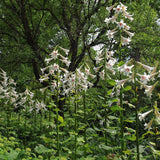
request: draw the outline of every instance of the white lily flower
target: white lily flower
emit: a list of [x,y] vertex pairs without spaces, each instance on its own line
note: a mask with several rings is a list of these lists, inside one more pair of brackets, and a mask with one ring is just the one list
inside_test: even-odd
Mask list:
[[123,5],[120,1],[121,8],[123,12],[126,12],[127,8],[127,6]]
[[50,64],[48,63],[54,59],[53,57],[52,57],[50,58],[45,58],[45,62],[48,64]]
[[151,97],[153,91],[155,87],[158,83],[158,81],[154,83],[156,84],[150,86],[146,85],[141,82],[137,80],[145,89],[145,94],[147,94],[147,96]]
[[132,22],[134,18],[132,16],[134,15],[129,15],[129,13],[128,12],[124,12],[123,14],[125,18],[127,18],[131,20]]
[[154,85],[150,86],[145,85],[144,87],[145,89],[145,93],[149,96],[151,97],[152,93],[152,92],[157,84],[158,84],[158,80]]
[[80,83],[78,84],[83,88],[81,89],[86,91],[88,88],[88,86]]
[[42,81],[47,81],[49,79],[48,75],[44,75],[43,77],[39,79],[40,83],[44,82]]
[[69,50],[61,47],[59,46],[60,49],[64,51],[67,56],[68,56]]
[[131,41],[131,39],[130,38],[126,38],[122,36],[121,37],[121,44],[124,45],[128,45]]
[[114,8],[115,4],[109,7],[106,7],[106,8],[108,11],[109,12]]
[[129,78],[121,80],[116,80],[116,83],[118,86],[122,86],[122,88],[124,84],[129,80],[131,79]]
[[134,33],[129,32],[129,31],[124,29],[123,31],[127,33],[130,37],[133,37],[134,35]]
[[71,62],[71,61],[65,59],[61,59],[59,60],[66,64],[67,67],[69,67],[69,66]]
[[146,123],[144,124],[145,128],[146,129],[151,130],[153,128],[151,128],[154,118],[152,118],[148,124]]
[[99,62],[105,58],[101,58],[98,56],[95,57],[96,63],[96,64],[101,63]]
[[154,110],[150,110],[142,114],[141,113],[137,114],[139,115],[139,119],[140,121],[145,120],[145,118],[148,114],[152,112]]
[[118,4],[116,8],[114,8],[115,12],[119,14],[121,11],[122,13],[122,7],[119,5]]
[[104,80],[105,71],[103,70],[100,72],[99,73],[100,78]]
[[121,72],[125,75],[130,76],[128,75],[133,72],[131,70],[134,66],[135,65],[129,66],[127,66],[126,64],[120,67],[119,68],[120,72]]
[[61,67],[59,67],[61,70],[67,74],[70,72],[66,69]]
[[109,56],[113,56],[114,55],[114,51],[108,51],[109,55]]
[[55,81],[53,81],[51,85],[54,89],[57,87],[57,82]]
[[123,27],[126,25],[123,21],[123,20],[123,19],[119,21],[121,22],[117,22],[119,29],[125,28]]
[[151,67],[147,65],[143,64],[142,63],[137,61],[138,64],[140,65],[150,73],[153,69],[154,70],[155,67]]
[[100,67],[95,67],[92,69],[96,72],[97,72],[104,66],[98,66]]
[[104,22],[108,24],[110,23],[110,18],[105,18]]
[[47,67],[39,69],[41,70],[42,74],[44,74],[44,72],[49,68]]
[[115,23],[118,15],[117,14],[115,15],[110,18],[106,18],[105,21],[107,24],[111,22],[114,23]]
[[117,59],[113,58],[109,60],[106,65],[109,67],[113,67],[114,65],[117,61]]
[[114,28],[113,30],[108,30],[106,35],[107,35],[109,40],[113,38],[114,38],[114,34],[118,32],[118,30],[117,32]]
[[147,75],[145,72],[144,75],[141,75],[137,73],[138,76],[140,76],[140,82],[141,80],[144,84],[148,84],[147,83],[150,79],[150,75]]
[[124,24],[124,28],[127,30],[131,29],[130,28],[127,24]]
[[53,50],[50,55],[51,55],[52,59],[57,59],[57,57],[59,54],[58,55],[58,50]]
[[55,63],[54,62],[53,66],[52,66],[54,71],[58,71],[59,67],[59,65]]

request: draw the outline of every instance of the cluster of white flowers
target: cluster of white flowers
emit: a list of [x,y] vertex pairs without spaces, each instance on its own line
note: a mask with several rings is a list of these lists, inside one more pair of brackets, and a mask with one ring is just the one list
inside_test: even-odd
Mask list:
[[12,105],[12,106],[16,108],[18,104],[17,105],[18,94],[16,90],[15,91],[16,84],[13,79],[7,77],[7,76],[6,72],[1,69],[0,76],[1,81],[0,82],[0,99],[3,99],[4,104]]
[[[88,81],[88,77],[91,76],[89,77],[95,78],[95,75],[94,75],[90,73],[90,69],[88,65],[86,63],[85,68],[84,65],[80,66],[76,71],[72,73],[68,73],[64,75],[64,79],[62,80],[63,84],[63,90],[62,94],[68,95],[68,93],[74,93],[78,91],[79,92],[83,90],[85,90],[85,92],[88,88],[93,86],[93,84],[92,83]],[[82,71],[82,70],[84,67],[84,71]]]
[[147,83],[148,83],[152,80],[156,80],[153,78],[157,75],[158,75],[159,72],[156,72],[156,68],[158,67],[151,67],[147,65],[143,64],[139,62],[136,63],[138,64],[148,71],[148,73],[147,75],[145,71],[143,75],[142,75],[138,73],[136,74],[140,77],[140,81],[138,80],[137,80],[141,85],[142,89],[144,86],[145,92],[145,94],[150,97],[152,96],[152,92],[158,83],[158,81],[156,82],[152,85],[147,85]]
[[59,64],[61,62],[67,66],[65,67],[69,67],[70,63],[71,63],[67,56],[68,56],[68,54],[69,50],[59,47],[66,55],[66,57],[65,57],[56,50],[54,49],[52,53],[50,54],[50,58],[46,59],[45,60],[47,64],[47,67],[41,69],[42,73],[42,75],[40,79],[39,79],[41,83],[49,80],[50,82],[48,87],[53,87],[52,88],[52,92],[53,92],[58,89],[60,91],[59,94],[64,95],[69,95],[70,93],[74,93],[77,91],[87,90],[88,88],[93,86],[93,84],[92,83],[88,81],[88,77],[95,78],[95,74],[94,76],[90,71],[90,67],[86,64],[85,64],[81,66],[73,72],[70,72],[66,69],[59,66],[58,64],[54,63],[54,62],[59,60]]
[[152,109],[144,113],[139,113],[138,116],[139,114],[139,119],[140,121],[144,120],[144,122],[146,117],[146,116],[150,114],[151,112],[155,112],[154,113],[155,116],[147,123],[145,122],[144,127],[145,125],[145,129],[151,130],[152,129],[152,125],[154,120],[157,121],[158,124],[160,124],[160,115],[159,110],[157,106],[157,102],[155,100],[155,105],[152,107],[155,109]]
[[[129,37],[129,38],[122,36],[123,33],[121,31],[120,34],[122,34],[117,36],[120,36],[121,38],[121,42],[118,42],[122,45],[128,45],[132,39],[130,38],[134,36],[134,33],[132,33],[129,31],[130,27],[124,22],[124,19],[121,19],[118,23],[117,20],[119,16],[119,15],[123,15],[119,17],[123,17],[126,18],[132,21],[133,19],[132,15],[130,15],[127,11],[127,6],[124,6],[120,1],[120,4],[116,6],[115,5],[106,8],[108,11],[109,12],[114,9],[115,13],[111,18],[106,18],[105,21],[107,24],[108,25],[110,23],[116,24],[116,28],[113,29],[108,31],[107,33],[108,39],[113,39],[115,34],[117,34],[118,30],[118,28],[126,33]],[[156,72],[156,67],[151,67],[141,63],[142,62],[135,62],[139,65],[145,69],[148,73],[149,74],[145,73],[142,75],[138,73],[137,74],[138,76],[137,81],[142,85],[140,86],[145,88],[145,94],[147,94],[147,96],[151,97],[153,89],[154,89],[158,82],[157,82],[153,85],[148,85],[146,84],[155,78],[153,77],[159,73],[160,72]],[[134,75],[132,71],[132,70],[134,67],[134,65],[128,65],[132,63],[132,60],[128,60],[124,65],[118,67],[118,71],[129,78],[122,80],[116,80],[117,85],[123,86],[125,82],[132,80],[134,83]],[[101,62],[100,61],[104,59],[104,56],[102,56],[99,54],[96,55],[96,60],[97,64]],[[113,56],[112,59],[108,61],[110,61],[110,63],[112,67],[116,61],[115,62]],[[104,79],[104,70],[100,72],[101,77]],[[112,73],[116,74],[115,73],[114,70]]]
[[[123,64],[122,65],[117,63],[119,61],[118,60],[114,58],[114,53],[116,53],[116,51],[109,51],[109,49],[108,49],[105,54],[102,50],[96,53],[95,59],[97,67],[94,67],[94,71],[99,73],[99,75],[103,81],[106,77],[110,79],[111,79],[110,75],[115,75],[115,73],[121,74],[121,78],[125,77],[123,78],[125,79],[115,80],[116,84],[113,88],[110,96],[113,97],[115,94],[117,98],[118,97],[120,96],[120,91],[121,87],[123,87],[126,82],[130,81],[134,83],[135,80],[139,82],[141,85],[141,89],[142,87],[145,89],[144,93],[149,97],[151,97],[153,91],[158,82],[156,82],[152,85],[146,85],[149,83],[151,84],[151,80],[155,80],[154,77],[160,73],[160,71],[156,73],[156,67],[151,67],[140,62],[136,62],[133,64],[134,60],[132,59],[129,60]],[[117,41],[115,35],[121,37],[121,39],[117,38],[120,42],[114,43],[120,46],[127,45],[128,47],[131,40],[131,39],[134,35],[135,34],[129,31],[130,27],[124,22],[124,19],[121,19],[118,23],[117,20],[120,17],[124,17],[132,21],[133,20],[132,15],[130,15],[127,11],[127,7],[120,3],[120,5],[115,6],[115,5],[106,8],[109,12],[114,9],[115,13],[111,18],[106,18],[105,21],[107,24],[111,23],[116,25],[117,26],[113,29],[107,31],[107,35],[109,40],[113,40]],[[134,68],[134,64],[137,65],[146,70],[143,75],[138,73],[136,73],[136,79],[135,77]],[[142,114],[140,113],[139,112],[139,117],[140,121],[144,120],[147,115],[153,111],[154,110],[150,110]],[[151,129],[151,125],[153,121],[153,118],[149,123],[145,123],[145,129]],[[119,99],[117,99],[117,104],[118,106],[120,102]],[[124,37],[125,34],[128,35],[128,38]],[[113,74],[109,74],[108,70],[109,71]],[[109,105],[110,106],[112,105],[112,101]],[[122,92],[122,97],[124,97],[123,93]],[[158,111],[154,114],[159,113]],[[118,15],[123,15],[121,16]],[[120,35],[117,34],[119,33]],[[104,64],[105,61],[105,66]]]
[[122,17],[126,18],[132,21],[133,19],[133,15],[130,15],[127,11],[127,6],[123,5],[120,1],[120,4],[116,6],[115,5],[108,7],[105,8],[110,12],[112,10],[116,11],[115,12],[115,14],[110,18],[106,18],[105,21],[107,24],[108,25],[109,23],[116,24],[115,28],[111,30],[109,30],[107,31],[107,35],[109,40],[113,39],[115,35],[118,31],[118,29],[124,31],[124,33],[125,33],[130,37],[127,37],[127,38],[121,35],[121,45],[128,45],[131,41],[131,39],[134,35],[135,34],[129,31],[130,27],[125,23],[123,19],[122,19],[118,22],[117,20],[119,15],[122,15]]
[[[13,79],[8,77],[6,73],[6,72],[1,69],[0,76],[1,81],[0,82],[0,98],[3,102],[6,106],[7,105],[13,109],[15,109],[19,107],[22,109],[24,109],[28,108],[28,111],[33,111],[31,110],[35,109],[37,113],[41,110],[43,112],[46,107],[44,104],[42,109],[41,105],[36,105],[37,101],[35,102],[34,98],[34,94],[30,91],[27,89],[22,93],[18,93],[16,90],[16,84]],[[44,103],[42,101],[41,104],[42,104]],[[35,107],[36,106],[38,107]]]

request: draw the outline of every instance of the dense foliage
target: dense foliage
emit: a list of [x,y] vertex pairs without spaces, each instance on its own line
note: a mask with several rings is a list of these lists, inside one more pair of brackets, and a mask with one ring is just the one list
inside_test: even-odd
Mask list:
[[133,0],[120,2],[115,0],[41,0],[37,1],[27,0],[2,0],[0,3],[0,19],[1,25],[0,32],[1,36],[0,55],[0,122],[0,159],[4,160],[37,159],[59,159],[63,160],[68,159],[73,160],[80,159],[91,160],[116,159],[114,160],[133,159],[153,159],[158,160],[160,157],[160,135],[159,131],[160,121],[160,114],[159,110],[160,100],[160,87],[159,83],[160,75],[159,67],[160,53],[160,26],[158,22],[160,1],[144,0],[139,1]]

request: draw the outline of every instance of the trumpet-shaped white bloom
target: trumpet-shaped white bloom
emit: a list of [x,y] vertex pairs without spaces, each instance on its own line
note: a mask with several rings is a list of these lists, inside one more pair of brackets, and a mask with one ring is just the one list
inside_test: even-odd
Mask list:
[[58,71],[59,67],[59,65],[55,63],[54,62],[53,69],[54,71]]
[[104,22],[108,24],[110,23],[110,18],[105,18]]
[[120,1],[121,9],[123,12],[126,12],[127,8],[127,6],[123,5]]
[[123,14],[125,18],[127,18],[131,20],[132,22],[134,18],[133,19],[133,15],[131,15],[127,12],[124,12]]
[[145,120],[145,118],[148,114],[152,112],[154,110],[150,110],[146,112],[142,114],[142,113],[137,114],[139,115],[139,119],[140,121]]
[[60,67],[61,70],[67,74],[70,72],[66,69],[61,67]]
[[136,62],[140,65],[150,73],[153,69],[154,70],[155,67],[151,67],[147,65],[140,63],[142,62]]
[[125,28],[123,27],[126,25],[123,21],[123,20],[123,19],[119,21],[121,22],[117,22],[119,29]]
[[119,67],[120,72],[121,72],[125,75],[130,76],[128,75],[132,73],[132,71],[131,71],[134,66],[135,65],[129,66],[126,65],[126,64],[121,67]]
[[106,8],[108,11],[109,12],[114,8],[115,4],[109,7],[106,7]]
[[114,29],[115,30],[108,30],[106,35],[107,35],[109,40],[113,38],[114,38],[114,34],[118,32]]
[[104,20],[107,24],[111,22],[114,23],[115,23],[118,15],[117,14],[111,17],[112,18],[107,18]]
[[68,56],[69,50],[61,47],[59,46],[60,49],[64,51],[67,56]]
[[52,84],[53,89],[55,89],[57,86],[57,82],[55,81],[53,81]]
[[145,72],[144,75],[141,75],[137,73],[138,76],[140,76],[140,82],[141,80],[144,84],[148,84],[147,83],[150,79],[150,75],[147,75]]
[[97,72],[104,66],[98,66],[100,67],[95,67],[92,69],[96,72]]
[[110,57],[114,55],[114,51],[107,51],[107,53],[108,53]]
[[158,83],[158,82],[159,81],[155,82],[155,84],[150,86],[143,84],[142,85],[144,86],[145,90],[145,94],[147,94],[150,98],[155,87]]
[[126,38],[122,36],[121,37],[121,44],[124,45],[128,45],[131,41],[131,39],[130,38]]
[[135,34],[128,31],[129,30],[124,29],[123,31],[127,33],[130,37],[133,37],[134,35]]
[[[43,112],[48,109],[46,109],[46,104],[45,106],[44,102],[39,102],[38,99],[35,105],[36,113],[39,113],[41,111]],[[32,109],[31,107],[30,111],[34,110]]]
[[83,84],[79,83],[79,86],[81,86],[83,91],[84,89],[86,91],[88,88],[88,86]]
[[121,5],[117,5],[117,6],[118,7],[114,8],[115,12],[119,14],[121,11],[122,13],[122,9]]
[[124,84],[129,80],[131,79],[129,77],[128,79],[118,80],[116,80],[116,84],[119,86],[122,86],[122,88]]
[[101,63],[99,62],[105,58],[101,58],[98,56],[95,57],[96,63],[96,64]]
[[99,73],[100,78],[104,80],[105,76],[104,78],[105,74],[105,71],[103,70],[100,72]]
[[124,29],[129,30],[130,28],[131,27],[126,24],[124,24]]
[[117,59],[113,58],[109,60],[106,65],[109,67],[113,67],[114,65],[117,61]]
[[48,80],[49,79],[48,74],[46,74],[39,79],[40,83],[41,83]]
[[48,68],[49,67],[47,67],[43,68],[41,68],[41,71],[43,75],[44,73]]
[[144,124],[145,128],[146,129],[151,130],[153,128],[151,127],[154,119],[153,117],[148,124],[146,123]]
[[69,66],[71,62],[72,61],[70,61],[66,59],[61,59],[59,60],[66,64],[67,67],[69,67]]
[[51,55],[52,59],[57,59],[57,57],[59,54],[58,55],[58,50],[53,50],[50,55]]
[[51,61],[55,58],[52,57],[50,58],[45,58],[45,61],[48,65],[50,62]]

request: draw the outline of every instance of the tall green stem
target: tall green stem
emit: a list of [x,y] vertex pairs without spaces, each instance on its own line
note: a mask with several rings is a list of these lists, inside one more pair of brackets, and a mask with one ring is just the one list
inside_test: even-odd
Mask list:
[[85,123],[84,132],[84,145],[85,143],[84,147],[85,145],[84,150],[84,157],[86,157],[86,142],[87,144],[86,137],[86,122],[87,124],[86,119],[86,94],[84,90],[83,99],[83,105],[84,109],[83,107],[84,111],[84,125]]
[[36,132],[36,124],[37,126],[36,122],[37,124],[37,119],[36,110],[34,110],[34,124],[33,122],[34,126],[34,135]]
[[136,68],[136,63],[134,60],[134,89],[135,93],[134,98],[136,99],[135,106],[136,121],[136,146],[137,156],[137,160],[141,159],[140,158],[139,151],[139,124],[138,113],[138,109],[137,100],[138,102],[137,97],[138,99],[137,92],[137,88],[136,75],[137,70],[136,72],[137,69]]
[[27,109],[28,105],[28,101],[27,104],[25,108],[25,125],[24,123],[25,127],[24,125],[25,131],[25,139],[24,146],[26,146],[26,140],[27,136],[26,138],[27,125],[27,114],[28,110]]
[[78,104],[77,99],[78,101],[77,97],[78,99],[77,86],[77,72],[76,70],[75,81],[75,104],[74,102],[75,106],[75,151],[74,160],[78,159],[77,158],[77,110]]
[[[104,67],[105,71],[105,75],[104,73],[105,80],[105,84],[104,82],[105,87],[104,88],[105,92],[104,96],[105,95],[104,99],[105,109],[104,107],[105,111],[105,127],[107,130],[107,108],[106,104],[107,98],[107,89],[106,85],[107,81],[107,75],[106,62],[107,64],[106,59],[106,53],[104,53],[104,65],[105,69]],[[107,131],[105,131],[105,145],[107,145]],[[107,150],[105,150],[105,154],[107,157],[108,152],[107,154]]]
[[59,107],[59,88],[58,84],[59,78],[59,72],[57,72],[57,87],[56,100],[56,108],[57,106],[56,113],[56,124],[57,138],[57,156],[59,156],[59,122],[58,118],[59,116],[58,112],[59,108],[58,105]]
[[120,114],[120,118],[121,132],[121,154],[123,154],[124,148],[124,118],[123,105],[123,99],[122,86],[120,89],[120,108],[121,106]]
[[[124,113],[123,108],[124,110],[123,105],[123,95],[122,91],[123,87],[121,85],[120,90],[120,97],[119,95],[120,103],[120,108],[121,106],[120,115],[120,125],[121,131],[120,130],[121,133],[121,137],[120,135],[121,139],[121,153],[122,155],[125,148],[124,147]],[[120,38],[119,39],[119,51],[118,49],[119,53],[119,57],[121,63],[122,60],[122,56],[121,47],[122,43],[121,45],[121,38],[122,32],[120,29],[119,34]],[[119,73],[120,77],[120,80],[122,80],[121,73]]]
[[10,102],[7,106],[7,137],[9,137],[9,133],[10,121]]
[[43,118],[42,114],[44,113],[40,112],[40,134],[41,136],[42,128],[42,116]]

